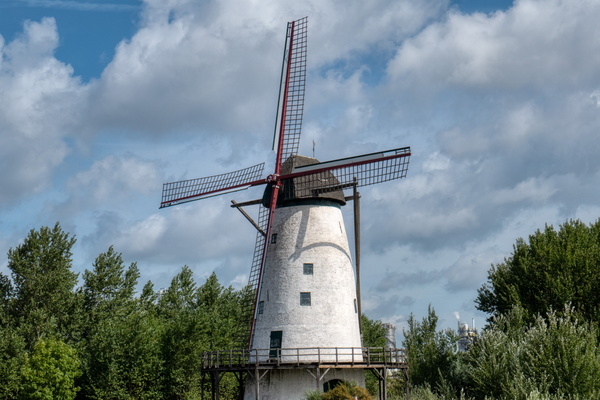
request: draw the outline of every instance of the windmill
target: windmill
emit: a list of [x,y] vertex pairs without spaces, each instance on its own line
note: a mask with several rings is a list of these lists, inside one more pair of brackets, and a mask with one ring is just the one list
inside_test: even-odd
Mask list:
[[[324,162],[298,155],[304,105],[307,46],[307,17],[288,23],[285,44],[275,131],[273,143],[276,159],[273,171],[265,177],[263,163],[247,168],[219,175],[164,184],[160,208],[167,207],[258,186],[266,186],[261,199],[243,203],[232,202],[257,229],[256,242],[249,279],[249,287],[253,293],[253,299],[244,311],[246,318],[240,337],[244,342],[244,346],[251,349],[266,348],[270,350],[263,358],[285,361],[284,348],[302,349],[320,347],[360,348],[360,301],[341,213],[341,207],[350,199],[358,200],[357,188],[405,177],[411,153],[409,147],[405,147]],[[258,220],[254,222],[242,207],[259,204]],[[287,392],[282,392],[282,385],[270,391],[271,398],[294,398]],[[336,321],[323,320],[323,314],[340,314]],[[314,316],[316,309],[321,316],[320,320]],[[346,196],[344,191],[352,191],[353,196]],[[358,209],[355,200],[355,224]],[[290,377],[286,383],[289,391]],[[355,250],[358,260],[358,245]]]

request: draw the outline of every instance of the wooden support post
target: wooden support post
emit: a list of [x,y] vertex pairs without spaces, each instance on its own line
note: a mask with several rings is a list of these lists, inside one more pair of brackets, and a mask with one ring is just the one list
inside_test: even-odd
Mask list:
[[258,361],[255,365],[255,399],[258,400],[260,399],[260,393],[259,389],[260,379],[260,374],[258,368]]
[[243,400],[244,396],[245,386],[245,378],[244,380],[245,374],[242,372],[237,372],[239,373],[234,373],[237,379],[238,383],[238,400]]
[[320,369],[318,366],[316,369],[316,390],[320,392],[321,392],[320,387],[321,376],[320,375]]
[[353,192],[354,206],[354,225],[355,247],[355,258],[356,288],[358,321],[359,325],[359,331],[362,339],[362,315],[361,294],[360,271],[360,256],[361,258],[360,249],[361,245],[360,240],[360,194],[357,190],[357,185],[358,183],[356,178],[354,178]]
[[212,389],[212,400],[220,400],[220,381],[221,377],[219,372],[215,371],[211,373]]
[[383,377],[382,384],[382,391],[383,395],[382,400],[387,400],[387,375],[388,375],[387,371],[387,367],[383,367],[383,371],[382,373]]

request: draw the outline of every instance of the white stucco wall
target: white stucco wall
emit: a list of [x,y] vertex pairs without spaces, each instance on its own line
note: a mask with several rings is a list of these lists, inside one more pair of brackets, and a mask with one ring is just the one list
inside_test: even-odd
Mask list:
[[[355,278],[346,231],[339,205],[329,202],[277,208],[272,233],[277,235],[275,243],[269,244],[265,262],[259,300],[262,304],[262,312],[257,317],[254,333],[253,349],[269,349],[271,331],[282,331],[282,348],[304,348],[301,352],[313,354],[302,356],[301,362],[316,362],[315,349],[321,348],[320,360],[363,361],[359,350],[351,351],[362,348],[356,304]],[[261,382],[259,400],[304,399],[307,390],[323,389],[323,384],[332,379],[341,379],[355,382],[364,388],[364,373],[362,369],[329,369],[319,382],[305,369],[290,370],[275,370],[268,373]],[[255,399],[255,389],[253,379],[248,379],[244,399]],[[300,292],[311,292],[311,306],[305,306],[300,304]],[[280,362],[295,361],[298,353],[282,351]],[[304,274],[304,263],[314,264],[312,276]],[[336,355],[333,349],[328,356],[322,348],[340,348],[345,355]],[[262,361],[269,358],[266,351]]]
[[[361,342],[357,314],[355,306],[356,294],[355,279],[347,237],[340,207],[336,205],[303,205],[278,208],[271,232],[277,235],[276,243],[269,244],[259,299],[262,303],[262,314],[257,314],[253,349],[269,349],[271,331],[282,331],[282,348],[307,348],[326,347],[361,348]],[[311,306],[300,305],[300,292],[311,292]],[[313,263],[313,275],[304,275],[303,263]]]

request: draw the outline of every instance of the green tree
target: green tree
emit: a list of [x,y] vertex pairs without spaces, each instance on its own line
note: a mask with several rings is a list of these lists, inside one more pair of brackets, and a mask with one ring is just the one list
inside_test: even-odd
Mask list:
[[412,313],[408,318],[408,330],[403,330],[404,338],[403,345],[409,366],[409,380],[411,385],[418,386],[429,386],[435,391],[449,396],[453,396],[460,391],[462,383],[460,355],[456,353],[456,344],[457,337],[452,330],[437,331],[438,318],[433,308],[429,306],[427,316],[420,322],[416,320]]
[[568,307],[560,312],[551,311],[545,316],[537,315],[530,324],[523,321],[527,313],[518,306],[509,312],[496,318],[495,323],[486,329],[482,337],[470,350],[468,354],[469,365],[470,390],[477,400],[491,398],[503,400],[538,398],[551,399],[591,399],[600,397],[600,350],[597,339],[598,333],[595,324],[578,319],[572,308]]
[[71,271],[72,256],[71,249],[76,240],[63,231],[58,222],[53,228],[43,227],[38,230],[31,230],[22,244],[8,251],[8,267],[11,271],[13,287],[11,300],[8,306],[9,313],[21,330],[30,349],[44,335],[57,334],[65,338],[71,337],[75,302],[73,290],[77,281],[77,274]]
[[79,368],[80,364],[75,349],[61,341],[52,339],[40,339],[34,346],[32,353],[25,356],[24,364],[21,370],[21,377],[22,387],[18,398],[25,400],[35,400],[74,399],[78,389],[75,385],[75,379],[81,372]]
[[381,320],[372,320],[368,318],[364,313],[361,317],[362,337],[363,343],[363,347],[385,347],[387,343],[386,337],[387,333],[387,329],[384,324]]
[[[381,320],[371,320],[363,313],[361,317],[362,337],[363,347],[385,347],[387,343],[386,337],[387,329]],[[379,391],[379,378],[371,371],[365,371],[365,385],[370,394],[377,395]]]
[[15,399],[18,394],[20,386],[20,370],[23,364],[25,355],[25,344],[24,340],[19,334],[13,326],[0,326],[0,399]]
[[92,271],[86,270],[83,275],[84,280],[83,291],[85,301],[84,304],[86,310],[95,314],[104,314],[127,313],[134,304],[134,298],[135,288],[140,274],[137,266],[134,262],[126,270],[121,254],[116,252],[111,245],[107,252],[99,254],[94,263]]
[[[230,287],[221,286],[214,272],[200,288],[194,283],[192,270],[185,266],[178,275],[174,277],[168,289],[163,292],[158,302],[158,313],[164,327],[162,344],[165,373],[165,395],[169,398],[177,399],[198,397],[201,383],[200,369],[202,361],[202,352],[213,350],[223,350],[236,347],[235,338],[240,319],[240,305],[245,291],[236,292]],[[225,377],[221,382],[221,394],[229,393],[232,397],[237,388],[237,381],[231,377]]]
[[80,293],[82,297],[85,325],[81,343],[84,375],[81,379],[82,395],[87,398],[98,399],[149,399],[160,398],[162,365],[160,343],[162,329],[155,313],[148,309],[148,297],[153,297],[151,286],[146,288],[144,300],[134,298],[139,271],[135,262],[126,268],[121,255],[111,246],[108,251],[99,255],[94,262],[92,271],[86,270],[83,275],[84,283]]
[[140,295],[140,305],[145,309],[152,312],[156,312],[156,304],[158,300],[159,296],[154,289],[154,284],[149,280],[144,286]]
[[143,310],[136,310],[126,315],[117,317],[104,319],[87,342],[85,349],[85,361],[82,393],[84,398],[93,399],[121,400],[128,399],[157,399],[166,398],[162,393],[162,364],[161,343],[162,329],[158,320]]
[[201,364],[201,353],[207,350],[208,330],[204,330],[204,317],[198,310],[197,288],[193,278],[193,272],[185,265],[181,272],[174,277],[169,287],[161,295],[158,305],[158,312],[164,329],[162,339],[162,355],[164,362],[165,398],[178,399],[188,398],[196,395],[201,382],[200,368]]
[[600,220],[588,226],[577,220],[571,220],[560,226],[558,232],[551,226],[546,226],[544,231],[539,230],[529,237],[529,242],[519,238],[514,246],[512,255],[489,270],[487,282],[479,289],[476,303],[479,310],[489,313],[492,317],[508,313],[515,306],[523,307],[530,319],[537,314],[543,315],[551,309],[562,309],[566,303],[572,305],[581,316],[589,320],[600,321],[600,293],[597,289],[600,285]]
[[204,317],[204,321],[203,328],[208,340],[208,350],[219,350],[236,347],[236,333],[240,323],[241,315],[241,307],[240,307],[242,292],[236,292],[231,286],[225,287],[219,283],[218,279],[214,271],[202,286],[197,289],[197,300],[198,310]]
[[5,275],[0,272],[0,327],[8,326],[9,322],[9,306],[11,299],[13,290],[11,281],[9,277]]

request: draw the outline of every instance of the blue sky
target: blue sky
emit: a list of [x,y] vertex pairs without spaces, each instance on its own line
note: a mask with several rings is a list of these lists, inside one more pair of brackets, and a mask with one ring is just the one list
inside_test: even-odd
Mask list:
[[[30,230],[60,221],[64,229],[77,236],[73,260],[78,273],[91,267],[94,258],[113,244],[128,262],[138,262],[143,278],[164,288],[184,264],[192,268],[199,283],[215,270],[223,283],[239,287],[246,282],[254,238],[253,228],[220,197],[158,211],[162,182],[227,172],[272,159],[270,149],[286,21],[309,15],[309,65],[304,129],[300,152],[309,155],[315,141],[317,158],[325,160],[409,145],[414,151],[407,179],[363,189],[363,308],[370,317],[394,322],[401,331],[410,312],[423,317],[431,303],[445,326],[455,327],[454,311],[483,325],[486,316],[475,310],[473,301],[491,266],[510,254],[514,241],[550,224],[557,225],[572,217],[593,223],[600,214],[598,202],[600,103],[600,29],[597,25],[600,7],[595,1],[523,0],[514,1],[378,0],[263,1],[260,5],[240,5],[237,1],[147,0],[142,1],[4,0],[0,2],[0,217],[0,254],[17,245]],[[258,194],[247,191],[232,196],[239,201],[255,198]],[[0,259],[0,271],[8,273],[5,257]]]
[[120,41],[131,37],[136,31],[142,6],[142,2],[138,0],[123,0],[112,2],[84,1],[51,1],[3,0],[0,4],[0,32],[7,41],[22,33],[25,20],[38,21],[42,18],[50,16],[55,18],[60,35],[60,44],[55,53],[57,59],[72,65],[76,73],[85,80],[99,77],[103,69],[110,61],[114,54],[115,47]]

